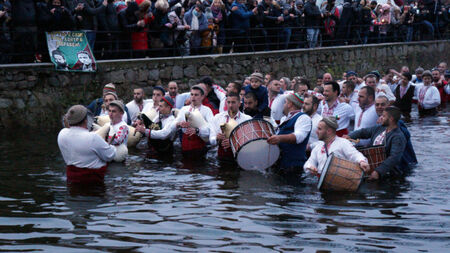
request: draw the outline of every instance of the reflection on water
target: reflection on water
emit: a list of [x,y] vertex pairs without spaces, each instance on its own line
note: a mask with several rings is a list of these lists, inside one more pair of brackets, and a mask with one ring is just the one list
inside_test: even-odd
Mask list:
[[316,178],[299,178],[295,184],[276,175],[234,170],[217,163],[214,151],[209,152],[205,161],[195,164],[185,164],[177,154],[172,162],[162,162],[150,157],[143,151],[131,150],[131,155],[125,164],[113,164],[107,173],[104,186],[66,186],[64,164],[56,145],[56,133],[1,133],[0,146],[0,251],[102,252],[107,251],[142,252],[206,251],[229,252],[263,252],[333,250],[338,251],[392,251],[403,252],[418,251],[441,252],[450,247],[449,162],[449,115],[447,111],[438,117],[416,120],[409,126],[420,164],[405,179],[382,183],[363,184],[358,193],[321,193],[316,190]]

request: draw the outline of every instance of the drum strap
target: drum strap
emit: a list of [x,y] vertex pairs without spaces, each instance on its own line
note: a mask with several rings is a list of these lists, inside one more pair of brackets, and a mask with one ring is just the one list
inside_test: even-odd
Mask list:
[[331,147],[331,144],[335,141],[336,137],[335,137],[328,145],[324,143],[324,149],[326,153],[327,157],[329,157],[329,154],[328,149],[330,145]]

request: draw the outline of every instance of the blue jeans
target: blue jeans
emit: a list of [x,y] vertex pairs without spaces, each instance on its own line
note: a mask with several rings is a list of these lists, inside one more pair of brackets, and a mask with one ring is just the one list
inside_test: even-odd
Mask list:
[[282,49],[288,49],[289,44],[292,32],[291,28],[283,28],[282,33],[282,39],[284,48]]
[[93,52],[94,52],[94,48],[96,37],[96,32],[94,31],[85,31],[86,36],[90,47],[92,51]]
[[307,39],[309,47],[310,48],[314,48],[316,46],[318,38],[319,33],[319,29],[312,28],[308,28],[306,29],[307,33]]
[[413,37],[413,26],[407,26],[406,35],[406,42],[408,42],[412,41]]

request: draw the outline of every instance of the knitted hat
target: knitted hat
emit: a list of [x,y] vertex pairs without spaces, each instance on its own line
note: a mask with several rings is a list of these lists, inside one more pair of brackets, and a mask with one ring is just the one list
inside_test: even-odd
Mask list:
[[415,71],[416,74],[422,74],[424,71],[425,70],[421,67],[418,67]]
[[326,117],[325,116],[322,120],[326,125],[336,130],[338,127],[338,125],[336,117],[330,116]]
[[66,119],[70,126],[71,125],[75,125],[83,121],[85,118],[87,114],[87,108],[82,105],[73,105],[68,111],[65,116]]
[[113,83],[109,83],[105,85],[103,89],[103,94],[110,92],[112,92],[116,93],[116,89],[114,84]]
[[169,96],[166,96],[161,99],[166,102],[171,108],[174,108],[175,102],[174,104],[174,100]]
[[427,70],[423,72],[422,77],[422,78],[426,76],[428,76],[432,78],[432,74],[431,71]]
[[301,108],[304,103],[304,99],[300,94],[296,93],[291,93],[293,94],[289,94],[286,98],[288,100],[298,107],[299,108]]
[[120,100],[113,100],[115,101],[111,101],[109,105],[112,106],[110,105],[114,105],[120,108],[122,112],[125,112],[124,105],[122,101]]
[[264,80],[264,78],[262,74],[257,72],[254,73],[250,75],[250,80],[252,79],[256,79],[260,81],[261,82],[265,81]]
[[156,90],[160,90],[163,94],[164,95],[166,91],[165,90],[163,87],[159,86],[155,86],[153,89],[153,91]]
[[298,5],[303,5],[304,4],[302,0],[296,0],[295,4]]

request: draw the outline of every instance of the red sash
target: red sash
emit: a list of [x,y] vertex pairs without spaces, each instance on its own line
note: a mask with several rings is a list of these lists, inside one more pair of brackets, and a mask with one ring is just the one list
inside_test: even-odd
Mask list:
[[231,148],[232,147],[225,149],[220,145],[219,144],[218,151],[218,157],[224,159],[233,159],[233,154]]
[[336,135],[340,137],[342,137],[344,135],[348,135],[349,133],[348,129],[346,128],[344,129],[343,129],[336,131]]
[[197,135],[195,135],[189,136],[183,133],[182,138],[182,151],[186,151],[199,150],[203,149],[206,145],[206,143]]
[[106,173],[107,165],[104,166],[98,169],[79,168],[75,166],[71,165],[66,166],[67,181],[70,183],[101,183],[103,182],[105,173]]

